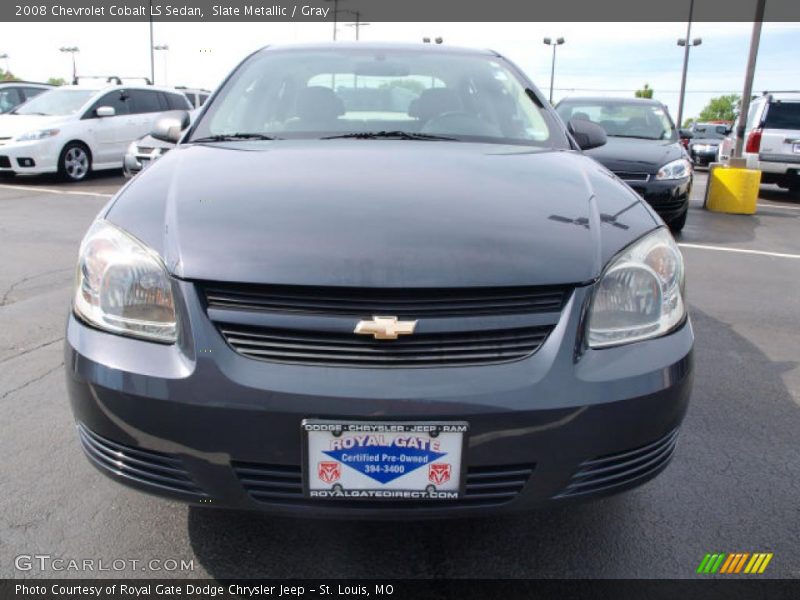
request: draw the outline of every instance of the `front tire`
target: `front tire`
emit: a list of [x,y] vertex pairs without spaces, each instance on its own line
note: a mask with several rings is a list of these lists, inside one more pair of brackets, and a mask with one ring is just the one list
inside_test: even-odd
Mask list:
[[69,182],[79,182],[85,179],[91,171],[91,155],[89,149],[83,144],[76,142],[71,142],[63,149],[59,159],[59,173],[62,178]]
[[669,222],[668,225],[673,234],[680,233],[684,227],[686,223],[688,212],[688,207],[682,214]]

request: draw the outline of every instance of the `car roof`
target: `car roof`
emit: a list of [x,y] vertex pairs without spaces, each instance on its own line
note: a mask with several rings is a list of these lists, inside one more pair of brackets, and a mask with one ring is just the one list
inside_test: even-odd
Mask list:
[[45,88],[58,87],[51,84],[39,82],[35,82],[22,80],[11,80],[9,81],[0,81],[0,86],[14,85],[31,86],[35,86]]
[[105,93],[116,90],[152,90],[177,94],[181,94],[183,90],[178,90],[174,88],[163,86],[156,86],[143,84],[121,85],[117,84],[96,86],[88,84],[83,84],[73,85],[69,85],[59,86],[55,89],[83,90],[99,93]]
[[500,56],[497,52],[491,50],[430,43],[386,42],[323,42],[288,44],[276,44],[263,47],[259,52],[270,51],[313,50],[327,49],[334,50],[338,49],[375,51],[376,50],[390,50],[428,52],[435,52],[455,54],[491,55]]
[[559,103],[584,102],[611,103],[642,104],[647,104],[651,105],[662,106],[661,102],[655,99],[628,97],[589,96],[571,96],[560,100]]

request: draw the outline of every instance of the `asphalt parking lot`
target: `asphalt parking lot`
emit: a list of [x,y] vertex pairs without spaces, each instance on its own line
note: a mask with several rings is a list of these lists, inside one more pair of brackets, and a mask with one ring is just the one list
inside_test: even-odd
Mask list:
[[[50,178],[0,180],[0,400],[2,404],[0,455],[4,457],[0,487],[0,577],[87,576],[80,573],[14,569],[15,556],[41,554],[70,559],[192,560],[194,569],[176,574],[189,577],[490,577],[691,577],[706,552],[774,552],[767,576],[800,577],[800,295],[800,202],[775,187],[762,186],[758,215],[751,217],[708,213],[701,208],[706,175],[697,175],[692,208],[680,241],[687,261],[689,306],[697,337],[694,393],[674,460],[664,474],[633,492],[588,504],[499,519],[411,523],[327,522],[269,518],[259,514],[191,508],[134,492],[109,481],[88,464],[79,448],[65,391],[62,348],[64,326],[79,241],[93,216],[123,182],[120,175],[96,177],[82,185],[67,185]],[[177,573],[129,570],[99,574],[110,576],[157,577]]]

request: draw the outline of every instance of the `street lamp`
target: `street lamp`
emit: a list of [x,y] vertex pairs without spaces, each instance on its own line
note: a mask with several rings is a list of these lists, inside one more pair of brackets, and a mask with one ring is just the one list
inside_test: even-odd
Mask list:
[[[441,36],[437,36],[433,41],[437,44],[441,44],[443,43],[443,39]],[[427,44],[431,43],[431,38],[429,37],[423,37],[423,43]]]
[[694,0],[690,0],[689,16],[687,24],[687,30],[686,37],[677,40],[677,45],[684,48],[684,59],[683,66],[677,118],[679,129],[682,125],[685,91],[688,66],[690,47],[702,45],[702,38],[697,38],[691,39],[691,29],[693,12]]
[[[167,70],[167,56],[168,55],[164,54],[164,85],[168,85]],[[153,48],[154,51],[169,51],[169,46],[166,44],[161,44],[159,45],[154,45]]]
[[59,49],[61,52],[70,54],[72,58],[72,78],[73,84],[77,84],[76,61],[75,54],[81,50],[76,46],[72,46],[66,47],[66,46]]
[[366,22],[361,22],[360,17],[360,11],[356,10],[356,11],[347,10],[342,12],[347,12],[355,16],[355,21],[346,25],[349,27],[355,27],[355,40],[359,41],[360,32],[360,28],[364,26],[368,26],[371,24]]
[[546,45],[552,46],[553,50],[551,73],[550,92],[549,99],[551,105],[553,101],[554,77],[556,52],[556,47],[565,43],[565,39],[562,37],[557,38],[553,40],[547,36],[542,42]]

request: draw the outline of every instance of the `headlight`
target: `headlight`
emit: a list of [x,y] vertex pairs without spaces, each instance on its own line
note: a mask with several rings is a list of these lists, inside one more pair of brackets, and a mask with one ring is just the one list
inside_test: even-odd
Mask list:
[[656,178],[658,180],[670,180],[686,178],[691,174],[691,163],[685,159],[677,159],[661,167],[657,173]]
[[60,129],[43,129],[40,130],[28,132],[17,137],[17,141],[26,141],[39,140],[54,136],[60,133]]
[[622,344],[660,336],[670,331],[682,321],[685,315],[685,307],[683,299],[684,277],[684,267],[681,253],[669,232],[662,228],[636,242],[608,265],[594,291],[589,313],[587,338],[589,347],[598,348]]
[[175,342],[177,335],[177,327],[172,288],[166,269],[158,255],[127,233],[106,221],[98,220],[92,226],[81,244],[76,277],[76,286],[73,304],[75,312],[89,323],[106,331],[166,342]]

